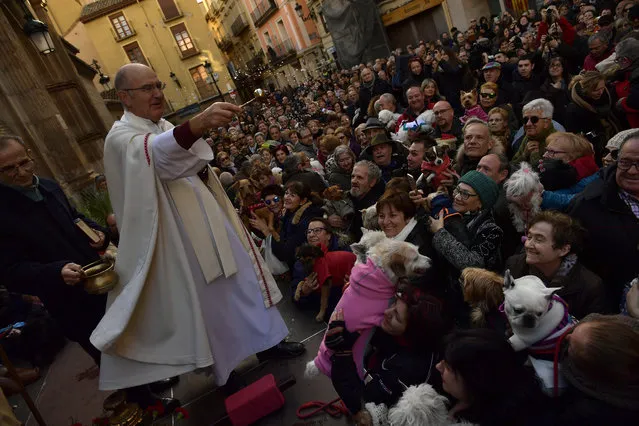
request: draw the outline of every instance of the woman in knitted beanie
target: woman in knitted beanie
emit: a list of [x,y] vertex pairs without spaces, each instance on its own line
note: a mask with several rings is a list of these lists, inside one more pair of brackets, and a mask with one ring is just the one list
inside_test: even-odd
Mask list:
[[443,259],[448,266],[448,280],[450,303],[459,324],[466,324],[468,320],[468,311],[463,302],[463,296],[458,280],[462,270],[468,267],[477,267],[497,271],[501,270],[502,263],[500,248],[503,235],[502,229],[495,223],[492,212],[492,208],[496,202],[499,194],[499,189],[496,183],[489,177],[475,170],[472,170],[462,176],[453,192],[453,206],[456,211],[462,214],[466,228],[466,234],[470,236],[470,241],[465,245],[451,232],[444,227],[444,219],[442,214],[438,219],[430,219],[430,229],[433,234],[432,244],[435,250]]

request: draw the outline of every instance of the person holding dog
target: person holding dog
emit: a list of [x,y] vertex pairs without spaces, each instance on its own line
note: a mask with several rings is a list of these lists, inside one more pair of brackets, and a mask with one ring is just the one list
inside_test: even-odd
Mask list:
[[538,277],[549,287],[560,287],[556,294],[567,302],[572,315],[580,319],[591,313],[603,313],[607,311],[605,290],[602,279],[580,263],[577,253],[579,251],[584,230],[578,225],[577,221],[566,215],[555,211],[543,211],[532,219],[524,245],[525,249],[524,253],[513,255],[506,261],[506,269],[510,270],[512,276],[516,279],[526,275],[533,275]]

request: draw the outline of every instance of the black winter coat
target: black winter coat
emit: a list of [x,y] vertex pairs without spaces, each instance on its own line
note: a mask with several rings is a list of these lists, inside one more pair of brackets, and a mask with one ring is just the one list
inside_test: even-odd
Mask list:
[[616,181],[616,164],[601,171],[602,179],[598,179],[588,185],[584,191],[574,199],[568,209],[568,214],[579,220],[582,226],[588,231],[586,241],[580,257],[581,262],[589,269],[602,278],[606,288],[608,310],[617,312],[624,285],[639,275],[639,239],[639,219],[635,217],[628,206],[619,196],[619,188]]
[[36,202],[8,186],[0,185],[0,261],[0,282],[9,289],[18,293],[34,295],[40,298],[51,315],[60,325],[67,338],[86,344],[90,335],[104,314],[106,303],[106,295],[90,295],[84,291],[82,285],[72,286],[65,284],[61,276],[61,271],[64,265],[71,262],[81,265],[86,265],[100,259],[97,251],[90,246],[88,238],[73,224],[76,218],[83,219],[91,228],[103,231],[108,237],[108,231],[76,211],[70,203],[57,182],[41,178],[38,187],[45,200]]
[[566,276],[560,277],[555,277],[549,281],[536,267],[526,264],[526,252],[512,256],[506,261],[506,269],[510,270],[512,277],[516,279],[526,275],[534,275],[541,279],[545,283],[547,287],[562,287],[555,293],[568,303],[570,313],[578,319],[581,319],[591,313],[606,313],[606,295],[602,279],[578,262],[574,265]]
[[287,211],[281,220],[279,241],[272,240],[272,252],[279,260],[286,263],[292,272],[296,260],[296,256],[295,252],[298,247],[306,243],[306,232],[309,223],[313,218],[322,217],[324,213],[320,205],[309,203],[301,206],[294,212]]
[[357,122],[352,126],[355,127],[365,121],[369,103],[373,97],[387,93],[392,93],[393,91],[392,86],[384,80],[375,77],[375,80],[371,88],[366,88],[363,83],[360,87],[358,104],[360,109],[360,114]]

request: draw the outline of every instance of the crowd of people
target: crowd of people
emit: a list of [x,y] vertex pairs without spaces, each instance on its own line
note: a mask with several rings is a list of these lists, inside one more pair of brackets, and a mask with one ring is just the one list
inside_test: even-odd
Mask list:
[[[333,358],[333,381],[339,394],[359,424],[370,424],[376,412],[368,403],[395,405],[406,387],[427,382],[451,399],[450,418],[486,425],[531,424],[631,424],[639,413],[639,302],[637,285],[639,246],[639,5],[636,1],[546,1],[542,8],[514,16],[508,13],[471,20],[465,32],[455,28],[436,39],[396,49],[391,55],[350,69],[334,70],[298,86],[271,91],[263,101],[245,109],[230,125],[213,130],[207,139],[217,156],[211,163],[239,212],[245,214],[273,273],[290,283],[290,296],[301,310],[318,311],[322,278],[304,266],[295,249],[304,244],[319,246],[326,252],[347,252],[362,236],[363,229],[382,230],[386,237],[415,244],[434,263],[426,275],[402,282],[369,346],[367,370],[372,380],[361,382],[343,356]],[[543,395],[534,371],[505,343],[509,328],[499,311],[479,328],[464,294],[464,270],[480,268],[502,276],[507,269],[514,278],[535,275],[565,301],[572,316],[580,321],[561,346],[561,362],[569,385],[561,397],[552,400]],[[336,285],[334,280],[326,320],[333,329],[339,322],[331,314],[348,280],[348,274]],[[274,215],[274,225],[256,216],[253,210],[265,207]],[[242,187],[251,184],[257,197],[249,201]],[[349,330],[343,329],[343,342],[352,341]]]
[[[634,424],[639,414],[639,40],[639,0],[546,1],[540,10],[473,19],[465,30],[453,28],[436,39],[396,49],[390,55],[350,69],[336,69],[296,86],[273,91],[242,109],[232,105],[215,106],[176,128],[161,119],[161,83],[151,69],[134,64],[117,75],[115,85],[127,111],[111,132],[105,151],[106,179],[115,211],[102,227],[75,211],[57,184],[34,176],[34,162],[20,137],[0,138],[0,193],[12,208],[3,210],[1,282],[16,293],[0,293],[0,313],[11,319],[42,318],[52,325],[51,354],[58,350],[63,335],[80,343],[100,366],[104,377],[115,377],[108,389],[125,388],[133,401],[150,406],[147,383],[213,363],[219,384],[232,387],[234,359],[222,362],[235,339],[244,341],[243,356],[258,352],[263,359],[298,357],[305,349],[300,343],[280,341],[287,330],[273,309],[279,291],[261,269],[265,264],[297,307],[328,323],[333,386],[358,425],[385,424],[401,411],[392,424],[421,424],[405,413],[416,408],[402,397],[417,385],[430,384],[446,407],[445,425],[465,421],[480,425],[589,425]],[[169,297],[170,281],[161,279],[178,260],[184,264],[170,273],[191,292],[179,300],[205,295],[212,306],[221,287],[205,283],[229,280],[228,295],[245,292],[233,314],[248,321],[243,325],[264,339],[256,347],[230,327],[214,336],[200,333],[226,319],[210,317],[194,336],[204,342],[202,359],[180,365],[161,359],[168,367],[139,379],[132,373],[149,368],[145,357],[131,356],[137,366],[112,367],[128,357],[108,330],[122,321],[106,309],[106,296],[89,295],[74,285],[81,281],[80,265],[95,261],[110,242],[133,248],[145,256],[153,251],[138,241],[156,241],[152,229],[142,226],[149,205],[163,211],[162,234],[167,262],[148,260],[154,272],[134,284],[168,285],[156,298]],[[349,282],[355,247],[373,229],[387,238],[413,244],[432,264],[423,275],[400,278],[382,321],[366,344],[365,379],[359,376],[351,357],[358,330],[348,330],[337,305]],[[538,278],[568,310],[573,327],[553,341],[545,359],[562,373],[555,381],[508,342],[513,330],[502,307],[504,279]],[[214,201],[201,184],[227,193],[250,236],[213,189]],[[79,217],[98,233],[99,241],[90,243],[75,228]],[[187,223],[184,216],[210,227],[212,246]],[[228,244],[231,262],[220,252],[203,254],[197,247],[219,247]],[[151,325],[155,311],[135,299],[127,309],[142,305]],[[320,269],[309,265],[309,255],[329,259]],[[195,189],[191,201],[175,181]],[[114,142],[120,125],[130,132]],[[163,325],[183,324],[176,314]],[[199,202],[195,212],[179,202]],[[327,298],[322,288],[329,277],[331,285]],[[141,327],[134,339],[147,342]],[[484,289],[497,282],[496,296]],[[39,371],[23,371],[33,381]],[[265,263],[253,253],[259,245]],[[137,271],[136,262],[119,264]],[[185,304],[209,312],[194,301]],[[28,348],[15,353],[34,356]]]

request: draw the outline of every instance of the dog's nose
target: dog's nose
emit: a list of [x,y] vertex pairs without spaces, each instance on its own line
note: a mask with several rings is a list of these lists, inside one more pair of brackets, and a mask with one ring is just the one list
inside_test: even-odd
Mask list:
[[524,327],[529,328],[534,328],[536,324],[535,317],[532,315],[531,315],[528,314],[523,317],[523,323]]

